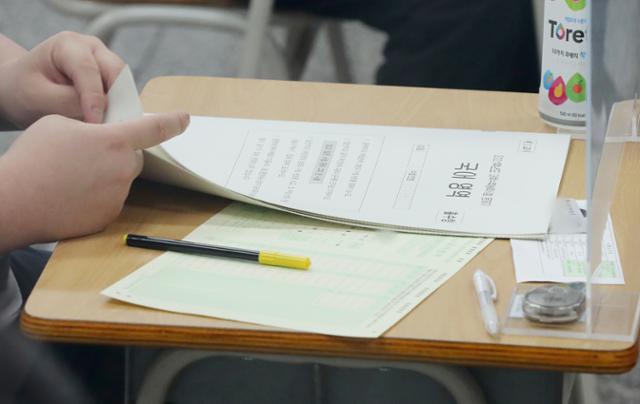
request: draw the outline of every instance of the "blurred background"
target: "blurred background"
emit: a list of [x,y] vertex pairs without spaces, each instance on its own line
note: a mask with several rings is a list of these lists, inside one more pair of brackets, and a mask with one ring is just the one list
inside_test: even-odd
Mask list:
[[[112,37],[111,47],[131,66],[140,90],[153,77],[164,75],[236,76],[243,44],[241,36],[235,34],[168,24],[128,27],[119,28]],[[26,48],[30,48],[52,35],[63,30],[72,30],[82,32],[88,20],[84,18],[65,14],[47,4],[47,0],[3,0],[0,4],[0,32],[8,36]],[[382,51],[387,36],[358,22],[345,21],[340,23],[351,80],[356,83],[374,83],[376,69],[383,60]],[[587,403],[605,402],[615,404],[640,403],[640,372],[637,368],[625,375],[607,376],[590,376],[586,379]],[[310,52],[305,68],[300,76],[303,81],[338,81],[336,66],[333,62],[327,29],[323,25],[311,42]],[[279,63],[277,54],[268,42],[261,54],[259,78],[284,78]],[[277,43],[283,43],[285,35],[282,28],[270,28]],[[12,137],[0,137],[0,153],[4,152],[11,142]],[[542,0],[534,0],[534,13],[540,22]]]
[[[111,46],[132,68],[140,90],[150,78],[161,75],[194,75],[235,76],[240,58],[239,54],[243,39],[237,34],[166,24],[160,26],[124,26],[116,30]],[[0,31],[28,49],[61,30],[82,31],[88,20],[80,17],[64,14],[49,5],[46,0],[2,0],[0,7]],[[384,34],[370,29],[358,22],[346,22],[341,24],[354,81],[360,83],[373,83],[375,71],[382,60],[382,49],[385,38]],[[336,81],[333,62],[327,63],[331,58],[325,29],[321,29],[312,47],[310,57],[301,79],[311,81]],[[276,53],[267,42],[262,56],[260,76],[266,78],[282,78],[276,67]],[[274,32],[277,41],[282,38],[282,30],[275,27]]]

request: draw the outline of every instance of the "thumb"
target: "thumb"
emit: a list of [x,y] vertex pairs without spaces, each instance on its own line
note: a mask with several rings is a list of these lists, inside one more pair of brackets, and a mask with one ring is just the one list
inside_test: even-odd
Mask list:
[[123,136],[129,145],[136,150],[148,148],[159,144],[183,132],[188,126],[190,119],[189,114],[182,112],[175,112],[171,113],[164,113],[149,115],[132,120],[108,125],[118,133]]

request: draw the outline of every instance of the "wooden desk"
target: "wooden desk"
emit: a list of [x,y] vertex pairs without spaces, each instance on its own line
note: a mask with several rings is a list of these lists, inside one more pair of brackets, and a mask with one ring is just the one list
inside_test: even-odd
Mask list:
[[[433,294],[379,339],[361,340],[285,331],[256,325],[152,310],[113,301],[101,296],[98,292],[156,256],[156,252],[123,247],[121,239],[123,233],[156,233],[178,238],[183,237],[226,204],[222,199],[156,184],[141,182],[134,185],[131,195],[119,219],[100,234],[64,242],[59,245],[27,303],[22,319],[22,327],[33,336],[54,340],[212,348],[218,350],[283,353],[504,366],[586,372],[616,373],[629,370],[636,363],[637,343],[576,340],[555,338],[505,336],[493,341],[484,330],[471,281],[472,269],[482,267],[495,278],[501,298],[497,307],[502,317],[515,282],[509,241],[495,241]],[[249,80],[187,77],[163,77],[150,81],[141,96],[147,111],[188,110],[191,114],[330,122],[551,132],[537,116],[536,95],[528,94]],[[640,149],[634,144],[626,147],[622,175],[623,187],[619,187],[613,212],[616,234],[627,284],[619,289],[640,290],[640,251],[635,234],[640,225],[640,186]],[[573,140],[560,192],[562,196],[583,197],[584,143]]]

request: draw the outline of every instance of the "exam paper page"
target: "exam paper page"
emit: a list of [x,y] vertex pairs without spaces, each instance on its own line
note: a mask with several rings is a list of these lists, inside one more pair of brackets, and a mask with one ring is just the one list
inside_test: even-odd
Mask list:
[[538,236],[546,233],[564,165],[569,143],[569,136],[528,133],[510,133],[424,128],[315,123],[203,117],[194,116],[186,133],[161,145],[178,164],[209,181],[251,198],[281,207],[346,221],[412,230],[505,236]]
[[303,331],[353,337],[377,338],[444,283],[489,243],[491,239],[482,238],[423,235],[349,227],[305,218],[251,205],[237,203],[230,205],[193,231],[186,239],[197,242],[260,250],[268,250],[311,257],[311,268],[306,271],[265,266],[245,261],[168,252],[153,260],[102,292],[109,297],[135,304],[170,311],[211,316]]

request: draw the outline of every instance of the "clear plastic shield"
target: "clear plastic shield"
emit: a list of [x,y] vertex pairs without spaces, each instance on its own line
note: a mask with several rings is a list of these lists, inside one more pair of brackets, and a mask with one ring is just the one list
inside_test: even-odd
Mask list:
[[[592,283],[593,274],[605,264],[602,259],[604,230],[614,204],[640,206],[640,201],[621,200],[619,176],[622,159],[627,145],[638,141],[640,114],[640,51],[640,2],[636,0],[587,0],[590,22],[588,39],[590,43],[587,94],[588,105],[585,168],[585,185],[587,200],[587,248],[586,283],[578,285],[562,285],[565,289],[550,286],[556,293],[553,298],[561,300],[575,292],[572,288],[579,288],[584,291],[584,304],[575,300],[570,308],[571,299],[567,298],[567,302],[558,313],[564,314],[569,321],[555,323],[535,321],[524,315],[527,307],[523,302],[524,297],[536,295],[532,292],[541,285],[517,284],[503,324],[504,333],[531,335],[541,335],[574,338],[635,341],[637,337],[639,316],[639,291],[620,285],[601,285]],[[553,318],[541,316],[543,321]],[[635,268],[622,268],[626,272]],[[624,221],[624,217],[617,216],[618,220]],[[615,231],[616,221],[614,217],[613,224]]]
[[[619,185],[619,169],[626,143],[635,141],[637,137],[638,113],[639,107],[637,99],[640,88],[640,26],[637,22],[640,15],[640,3],[636,0],[598,0],[591,3],[592,20],[591,25],[591,83],[587,97],[590,104],[590,113],[588,118],[587,157],[587,181],[586,185],[589,204],[588,227],[588,243],[589,275],[595,273],[602,263],[601,255],[604,227]],[[589,333],[599,333],[599,305],[601,300],[623,300],[628,301],[615,312],[609,314],[626,320],[629,325],[629,338],[634,339],[637,332],[637,293],[591,284],[592,277],[588,275],[586,288],[587,298],[590,303],[587,308],[587,324]]]

